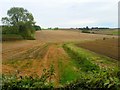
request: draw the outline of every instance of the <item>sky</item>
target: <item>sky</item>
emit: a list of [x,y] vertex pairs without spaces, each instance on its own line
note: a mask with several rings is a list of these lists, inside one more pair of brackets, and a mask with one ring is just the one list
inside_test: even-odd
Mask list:
[[[43,28],[55,27],[64,28],[77,28],[89,26],[90,27],[112,27],[110,28],[118,27],[118,1],[120,0],[0,0],[0,19],[3,17],[7,16],[7,10],[8,10],[12,7],[22,7],[26,9],[33,14],[36,24],[36,25],[40,25]],[[2,24],[1,21],[0,24]]]

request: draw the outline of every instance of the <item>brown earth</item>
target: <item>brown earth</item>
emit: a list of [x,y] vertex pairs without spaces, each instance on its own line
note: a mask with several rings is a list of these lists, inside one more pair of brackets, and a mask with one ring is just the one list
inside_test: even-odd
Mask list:
[[108,56],[109,57],[110,57],[117,60],[120,58],[118,54],[118,51],[120,48],[118,45],[120,45],[120,41],[118,44],[118,39],[113,39],[115,38],[112,39],[98,40],[86,42],[77,44],[78,47],[80,47],[93,51],[93,52]]

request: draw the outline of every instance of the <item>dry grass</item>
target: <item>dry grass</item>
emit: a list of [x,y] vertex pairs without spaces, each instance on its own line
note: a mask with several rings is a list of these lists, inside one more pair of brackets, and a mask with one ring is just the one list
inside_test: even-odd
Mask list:
[[117,36],[102,35],[91,34],[81,33],[77,31],[69,31],[65,30],[67,31],[63,30],[55,30],[57,31],[51,30],[44,30],[36,32],[36,36],[37,40],[45,42],[68,42],[72,41],[70,42],[80,41],[89,40],[102,39],[104,37],[108,38],[117,37]]

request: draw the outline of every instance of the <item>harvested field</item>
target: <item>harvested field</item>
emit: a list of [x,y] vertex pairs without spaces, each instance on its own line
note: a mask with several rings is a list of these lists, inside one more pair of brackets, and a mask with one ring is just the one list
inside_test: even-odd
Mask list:
[[[50,69],[53,64],[54,70],[54,74],[51,78],[52,81],[54,85],[54,87],[60,87],[61,84],[64,84],[63,85],[76,79],[79,78],[80,73],[80,69],[77,62],[70,57],[68,53],[64,50],[63,46],[65,43],[72,42],[78,43],[80,42],[77,46],[84,44],[87,46],[88,43],[92,41],[96,40],[97,43],[99,43],[101,44],[96,47],[103,47],[103,43],[104,44],[105,44],[104,47],[106,47],[106,49],[113,47],[115,47],[114,50],[112,48],[111,52],[114,51],[114,53],[115,53],[118,48],[116,48],[117,46],[116,42],[117,40],[115,35],[113,40],[113,36],[103,35],[88,34],[77,32],[79,31],[67,31],[63,30],[52,31],[46,30],[44,31],[37,31],[36,34],[36,40],[30,40],[12,41],[7,41],[2,43],[2,73],[6,75],[13,74],[18,74],[18,76],[33,76],[38,75],[39,77],[42,76],[42,75],[44,71],[42,70],[46,69],[46,70]],[[102,65],[107,66],[107,64],[106,63],[102,63]],[[103,40],[102,40],[104,37],[109,39]],[[102,39],[100,40],[104,42],[101,42],[97,39]],[[106,40],[108,44],[106,45],[106,42],[105,42]],[[86,44],[84,43],[82,43],[82,42],[86,42]],[[91,45],[92,47],[92,43],[90,43]],[[115,54],[113,54],[114,57]],[[94,42],[93,45],[95,44]]]
[[[66,62],[66,65],[69,65],[70,61],[71,63],[70,59],[65,52],[61,46],[61,44],[54,43],[50,44],[52,43],[48,44],[45,44],[37,46],[23,52],[16,54],[10,58],[5,61],[3,61],[2,70],[4,71],[1,73],[8,74],[12,74],[10,73],[15,74],[17,70],[17,72],[19,72],[18,76],[25,76],[25,75],[29,76],[33,76],[37,74],[39,76],[41,76],[43,72],[44,69],[48,70],[52,64],[54,66],[55,74],[52,79],[54,83],[54,86],[57,87],[59,86],[60,77],[59,66],[59,62]],[[78,68],[74,65],[73,66],[72,64],[70,68]],[[74,69],[73,70],[72,72],[75,72]]]
[[2,45],[2,56],[3,62],[7,59],[12,58],[10,57],[14,57],[14,55],[18,54],[32,48],[32,47],[36,47],[36,46],[44,44],[43,42],[37,42],[33,40],[33,41],[28,40],[24,40],[22,41],[17,41],[7,42],[3,42]]
[[[36,40],[30,40],[14,41],[7,41],[2,43],[2,57],[4,62],[5,60],[11,58],[9,57],[14,57],[14,55],[25,51],[32,48],[33,47],[34,47],[47,43],[51,43],[58,42],[56,43],[71,42],[77,42],[75,41],[79,42],[88,40],[92,40],[101,39],[105,37],[108,38],[112,38],[113,36],[103,35],[88,34],[77,32],[79,31],[71,31],[59,30],[55,31],[47,30],[43,30],[41,31],[37,31],[36,34]],[[116,38],[118,36],[114,36]]]
[[118,60],[118,58],[120,58],[118,54],[118,49],[120,49],[120,47],[118,45],[120,45],[120,41],[119,44],[118,43],[118,39],[113,39],[115,38],[112,39],[98,40],[86,42],[77,44],[78,47],[81,47],[92,51],[96,53],[98,53],[104,55],[105,55],[114,59]]
[[77,31],[73,31],[72,29],[72,31],[62,30],[55,30],[57,31],[51,30],[43,30],[41,31],[37,31],[36,34],[36,39],[40,41],[47,42],[69,42],[82,41],[89,40],[102,39],[104,37],[108,38],[117,37],[117,36],[102,35],[91,34],[81,33]]

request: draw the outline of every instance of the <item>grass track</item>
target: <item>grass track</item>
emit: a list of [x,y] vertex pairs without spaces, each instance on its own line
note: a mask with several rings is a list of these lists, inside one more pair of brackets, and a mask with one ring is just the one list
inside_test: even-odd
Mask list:
[[[75,52],[75,54],[77,55],[73,55],[73,59],[74,57],[75,56],[75,59],[79,60],[79,57],[81,61],[83,59],[84,60],[88,60],[93,63],[97,65],[102,68],[112,68],[116,67],[116,68],[119,66],[116,66],[118,62],[113,59],[109,58],[110,57],[103,56],[99,54],[97,54],[86,49],[85,49],[78,47],[74,44],[69,43],[71,44],[66,44],[65,43],[64,48],[66,48],[66,50],[69,54],[70,50],[71,52]],[[78,58],[77,56],[78,54]]]
[[68,62],[63,62],[65,61],[61,59],[60,58],[59,63],[60,77],[61,77],[60,82],[62,85],[69,83],[77,79],[78,79],[80,73],[78,68],[76,67],[75,63],[70,60],[66,61]]

